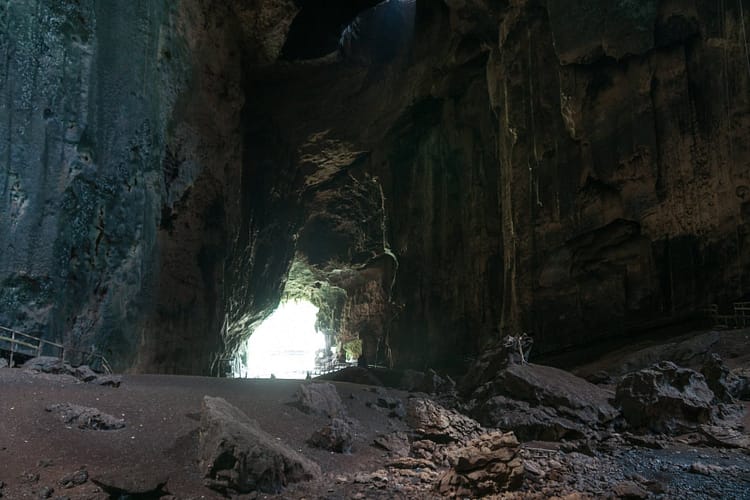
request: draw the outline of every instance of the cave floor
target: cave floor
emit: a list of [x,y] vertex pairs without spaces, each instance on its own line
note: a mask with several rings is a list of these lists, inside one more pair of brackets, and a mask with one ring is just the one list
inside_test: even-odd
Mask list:
[[[0,491],[4,499],[28,498],[111,499],[92,480],[112,473],[131,477],[145,485],[169,478],[165,489],[178,499],[223,498],[205,487],[197,464],[201,402],[204,395],[223,397],[256,420],[265,431],[321,465],[323,479],[289,486],[280,496],[260,495],[256,498],[435,498],[434,477],[420,473],[399,476],[385,466],[390,460],[384,451],[370,445],[377,434],[406,430],[406,424],[374,403],[384,395],[405,399],[407,392],[340,382],[335,383],[355,427],[354,453],[345,456],[309,447],[305,442],[313,430],[327,423],[327,417],[306,414],[289,404],[301,381],[285,380],[249,380],[157,375],[125,375],[119,389],[73,382],[53,375],[33,374],[15,369],[0,369],[0,479],[5,485]],[[528,474],[522,491],[509,494],[508,498],[627,498],[620,494],[636,483],[641,490],[648,484],[651,498],[750,498],[750,455],[741,450],[698,447],[676,441],[659,450],[630,446],[615,446],[590,452],[560,450],[559,443],[525,443],[522,457],[542,474]],[[45,410],[50,404],[71,403],[95,408],[125,420],[126,428],[112,431],[82,430],[62,423],[58,416]],[[91,480],[66,489],[60,479],[85,467]]]

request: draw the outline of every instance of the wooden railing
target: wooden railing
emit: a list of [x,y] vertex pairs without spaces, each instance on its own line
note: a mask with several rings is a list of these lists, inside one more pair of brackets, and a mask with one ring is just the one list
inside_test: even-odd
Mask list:
[[711,304],[703,310],[713,322],[714,328],[736,329],[750,327],[750,302],[735,302],[733,305],[733,314],[720,314],[718,304]]
[[92,351],[84,351],[66,347],[62,344],[53,342],[6,327],[0,326],[0,350],[9,352],[9,364],[13,367],[14,357],[18,354],[28,357],[37,357],[47,354],[59,358],[64,361],[72,360],[72,356],[79,356],[81,362],[77,365],[88,364],[94,368],[106,373],[112,373],[112,369],[105,357]]

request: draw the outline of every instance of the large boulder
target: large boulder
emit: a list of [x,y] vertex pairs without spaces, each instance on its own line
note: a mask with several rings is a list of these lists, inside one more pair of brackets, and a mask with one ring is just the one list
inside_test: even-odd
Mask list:
[[452,467],[440,477],[437,486],[438,493],[443,497],[476,498],[499,494],[506,491],[518,489],[522,485],[524,474],[524,464],[519,452],[519,444],[513,433],[491,432],[480,436],[463,446],[450,450],[449,454]]
[[541,365],[508,363],[494,375],[493,379],[475,390],[472,396],[472,414],[484,426],[513,430],[522,440],[544,439],[577,438],[592,428],[603,427],[617,416],[618,411],[609,403],[612,393],[564,370]]
[[418,398],[412,398],[407,401],[406,418],[407,424],[421,437],[438,443],[465,442],[481,433],[482,429],[480,424],[472,419],[455,411],[447,409],[428,399]]
[[241,411],[223,399],[206,396],[203,400],[201,422],[200,461],[203,474],[207,479],[207,486],[223,493],[260,491],[270,493],[278,493],[289,483],[311,480],[320,476],[321,472],[319,466],[283,444],[262,430],[257,423],[249,418]]
[[667,433],[672,433],[695,428],[699,425],[712,422],[712,402],[715,396],[707,384],[703,375],[693,370],[680,367],[671,362],[664,361],[645,369],[628,374],[618,384],[616,392],[616,402],[622,409],[623,415],[630,426],[636,429]]
[[331,418],[345,415],[345,408],[334,384],[327,383],[304,383],[299,386],[295,396],[295,403],[298,408],[307,413],[311,413],[331,417]]
[[533,406],[526,402],[502,396],[494,396],[476,406],[473,414],[483,426],[511,430],[522,441],[540,440],[549,441],[556,441],[564,438],[569,439],[576,439],[584,437],[591,431],[589,427],[579,421],[560,416],[554,408],[546,406]]

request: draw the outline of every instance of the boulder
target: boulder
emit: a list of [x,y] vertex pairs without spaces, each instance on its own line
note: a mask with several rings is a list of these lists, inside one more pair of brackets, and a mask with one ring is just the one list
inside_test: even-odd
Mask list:
[[421,437],[439,443],[464,442],[480,434],[482,430],[481,425],[472,419],[455,411],[447,409],[428,399],[412,398],[407,401],[406,420],[407,424]]
[[700,424],[710,423],[712,419],[712,403],[715,395],[708,386],[703,375],[693,370],[679,367],[672,362],[664,361],[642,370],[628,374],[618,384],[616,392],[616,403],[622,408],[622,412],[628,424],[635,429],[667,433],[696,428]]
[[438,493],[443,497],[456,498],[476,498],[499,494],[503,492],[520,488],[524,478],[524,463],[520,455],[519,444],[513,433],[491,432],[480,436],[470,441],[465,445],[454,449],[449,452],[452,468],[440,477],[437,486]]
[[585,436],[590,429],[582,423],[560,416],[553,407],[541,406],[532,406],[526,402],[508,398],[504,396],[494,396],[479,405],[472,413],[483,426],[508,430],[512,430],[520,440],[525,441],[537,440],[550,441],[557,441],[561,439],[577,439]]
[[277,493],[290,483],[311,480],[319,477],[321,473],[319,466],[283,444],[262,430],[257,423],[249,418],[241,411],[223,399],[206,396],[203,401],[201,418],[200,463],[208,487],[226,494],[233,492],[244,493],[259,491],[270,493]]
[[303,411],[307,413],[311,413],[331,417],[344,416],[345,410],[342,401],[334,385],[330,383],[319,383],[305,383],[300,385],[295,396],[295,405]]
[[353,446],[353,437],[350,426],[344,419],[338,418],[333,418],[330,423],[318,430],[309,438],[308,443],[312,446],[340,453],[351,453]]
[[46,408],[46,411],[59,414],[62,421],[68,425],[76,425],[79,429],[96,430],[117,430],[125,427],[125,421],[108,414],[102,412],[96,408],[87,407],[66,403],[52,405]]
[[619,412],[608,402],[612,393],[568,372],[555,368],[541,365],[509,363],[496,373],[493,379],[475,390],[472,395],[473,405],[471,413],[482,425],[514,431],[520,440],[543,439],[578,438],[592,428],[602,427],[615,418]]

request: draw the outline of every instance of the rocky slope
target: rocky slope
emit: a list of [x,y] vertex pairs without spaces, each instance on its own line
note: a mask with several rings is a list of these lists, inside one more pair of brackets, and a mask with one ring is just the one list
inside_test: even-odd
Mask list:
[[367,358],[399,366],[459,365],[500,333],[530,332],[539,353],[691,320],[709,302],[725,306],[748,295],[750,176],[750,59],[746,37],[749,3],[669,0],[639,2],[587,0],[573,7],[559,0],[460,0],[401,2],[327,2],[317,10],[308,2],[190,0],[129,5],[43,0],[33,5],[14,3],[0,9],[0,159],[0,322],[87,349],[93,344],[123,370],[216,374],[241,340],[277,303],[285,285],[323,306],[319,324],[338,341],[361,337]]

